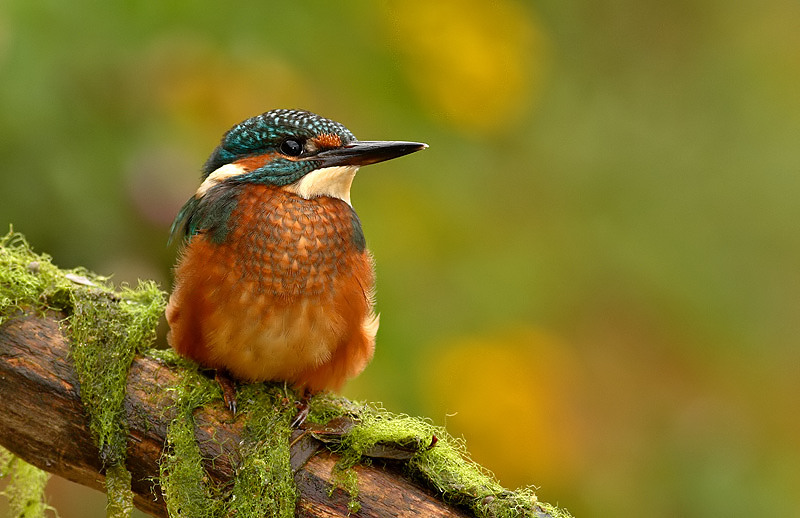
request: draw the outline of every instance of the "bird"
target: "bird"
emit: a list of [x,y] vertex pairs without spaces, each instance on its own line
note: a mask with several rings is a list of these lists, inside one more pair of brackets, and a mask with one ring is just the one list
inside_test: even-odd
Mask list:
[[360,374],[373,357],[379,318],[374,311],[375,295],[374,262],[349,193],[358,168],[395,158],[427,148],[427,144],[407,141],[360,141],[342,124],[304,110],[275,109],[250,118],[229,129],[203,166],[200,186],[179,211],[170,230],[170,242],[181,236],[183,242],[174,271],[173,288],[166,309],[169,343],[178,354],[214,371],[228,409],[236,413],[235,382],[284,382],[303,394],[303,402],[311,395],[323,391],[340,391],[345,381]]

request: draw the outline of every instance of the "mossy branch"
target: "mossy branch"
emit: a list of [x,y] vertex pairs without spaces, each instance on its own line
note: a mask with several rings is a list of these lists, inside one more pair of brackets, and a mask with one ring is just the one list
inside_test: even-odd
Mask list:
[[505,491],[484,469],[468,460],[462,444],[422,419],[395,415],[376,407],[327,396],[313,398],[309,422],[313,430],[290,430],[296,395],[278,384],[243,385],[238,395],[242,410],[234,419],[223,405],[216,383],[168,351],[156,351],[150,345],[164,295],[150,282],[135,290],[115,290],[102,279],[82,270],[63,271],[53,266],[48,256],[34,255],[19,234],[0,237],[0,416],[0,445],[21,459],[43,470],[109,493],[109,516],[127,516],[131,505],[155,516],[349,516],[404,516],[567,517],[567,512],[538,501],[531,490]]
[[[0,444],[28,463],[86,486],[105,491],[105,473],[79,394],[79,384],[69,356],[69,345],[60,328],[61,314],[50,314],[44,317],[22,313],[9,320],[0,330],[0,413],[3,417],[0,427]],[[125,411],[128,422],[127,467],[131,474],[135,507],[155,516],[166,516],[165,503],[155,481],[159,479],[159,463],[170,423],[176,416],[172,388],[181,383],[180,369],[162,360],[140,357],[133,362],[128,378]],[[359,477],[359,501],[367,516],[401,516],[400,510],[413,507],[422,516],[469,516],[441,503],[428,491],[405,478],[398,467],[375,463],[371,466],[358,465],[355,470]],[[292,463],[296,469],[294,476],[300,495],[298,510],[300,516],[347,516],[350,497],[340,489],[328,496],[338,456],[325,449],[310,434],[301,438],[292,449]],[[222,405],[217,402],[194,412],[194,434],[207,476],[221,488],[231,481],[242,462],[239,444],[245,442],[244,417],[232,420]],[[292,437],[296,440],[303,433],[297,430]],[[195,488],[201,481],[192,481]]]

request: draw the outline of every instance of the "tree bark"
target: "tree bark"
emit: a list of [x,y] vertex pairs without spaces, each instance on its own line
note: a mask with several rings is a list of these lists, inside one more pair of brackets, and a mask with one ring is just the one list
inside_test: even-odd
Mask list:
[[[58,325],[63,316],[56,312],[41,316],[21,311],[0,328],[0,444],[29,463],[49,472],[101,491],[105,491],[105,479],[99,456],[88,426],[89,422],[79,396],[79,384],[69,356],[69,343]],[[139,357],[134,362],[128,376],[125,406],[130,431],[127,446],[127,468],[131,472],[135,506],[153,516],[166,516],[166,508],[157,484],[158,466],[173,405],[168,387],[175,385],[178,374],[167,365],[152,359]],[[462,517],[470,514],[443,503],[426,488],[404,476],[399,466],[390,462],[375,461],[371,466],[357,465],[361,510],[353,516],[376,517]],[[292,437],[291,462],[300,496],[296,514],[301,517],[350,517],[347,506],[350,496],[339,490],[328,496],[336,456],[310,435],[297,430]],[[222,405],[212,405],[195,412],[196,437],[204,459],[215,459],[205,465],[209,478],[222,485],[232,477],[243,430],[242,419],[232,419]]]

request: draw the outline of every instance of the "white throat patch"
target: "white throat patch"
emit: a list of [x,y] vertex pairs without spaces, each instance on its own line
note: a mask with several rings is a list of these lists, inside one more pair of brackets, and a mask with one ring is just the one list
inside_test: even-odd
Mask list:
[[350,190],[354,177],[359,168],[358,166],[335,166],[315,170],[309,173],[296,182],[284,187],[286,191],[292,192],[306,199],[313,198],[319,196],[328,196],[338,198],[351,205]]
[[198,199],[202,198],[207,192],[211,188],[229,178],[250,172],[242,166],[234,163],[228,163],[215,170],[209,174],[198,188],[195,194],[195,198]]

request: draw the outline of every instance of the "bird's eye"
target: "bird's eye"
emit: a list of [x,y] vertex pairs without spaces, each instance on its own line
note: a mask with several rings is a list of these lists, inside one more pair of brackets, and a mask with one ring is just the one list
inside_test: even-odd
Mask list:
[[303,149],[302,144],[298,140],[292,139],[286,139],[281,143],[280,147],[280,151],[283,155],[294,157],[298,156],[302,153]]

